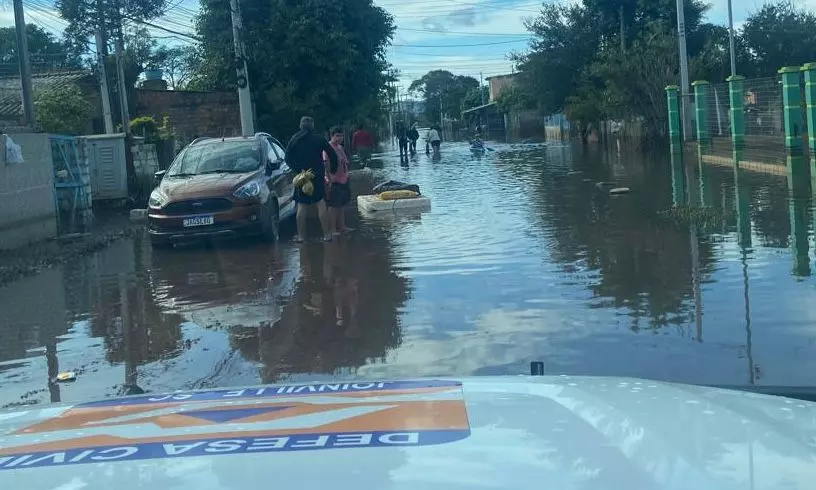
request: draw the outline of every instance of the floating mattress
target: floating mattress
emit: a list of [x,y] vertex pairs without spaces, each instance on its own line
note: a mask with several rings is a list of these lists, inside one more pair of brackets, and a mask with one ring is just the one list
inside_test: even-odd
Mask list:
[[428,209],[432,206],[429,198],[425,196],[421,196],[405,199],[387,200],[383,200],[377,195],[362,195],[357,197],[358,208],[362,211],[369,213],[384,211],[391,211],[403,209]]

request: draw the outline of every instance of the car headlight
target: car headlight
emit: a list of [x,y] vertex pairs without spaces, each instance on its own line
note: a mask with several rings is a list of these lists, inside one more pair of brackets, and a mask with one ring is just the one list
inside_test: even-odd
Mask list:
[[157,189],[151,193],[148,202],[149,207],[154,208],[159,208],[163,207],[166,203],[166,197]]
[[234,193],[234,197],[241,199],[251,199],[259,196],[261,192],[261,187],[257,181],[252,181],[237,189]]

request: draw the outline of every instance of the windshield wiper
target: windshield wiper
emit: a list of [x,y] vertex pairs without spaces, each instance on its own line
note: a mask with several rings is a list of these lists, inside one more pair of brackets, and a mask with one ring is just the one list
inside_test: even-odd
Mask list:
[[201,172],[197,175],[213,174],[224,173],[246,173],[252,171],[250,170],[228,169],[218,169],[216,170],[211,170],[203,172]]

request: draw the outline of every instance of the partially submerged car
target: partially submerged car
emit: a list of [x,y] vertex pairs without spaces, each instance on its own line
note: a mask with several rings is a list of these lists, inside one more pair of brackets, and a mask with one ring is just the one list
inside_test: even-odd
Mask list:
[[158,184],[150,197],[148,205],[148,231],[154,246],[169,246],[178,241],[219,236],[258,235],[272,241],[278,238],[280,221],[295,214],[292,183],[293,173],[286,164],[284,150],[279,141],[264,132],[250,137],[212,138],[199,138],[183,149],[167,170],[155,174]]
[[684,489],[707,490],[744,489],[811,489],[816,475],[816,403],[732,390],[621,378],[585,377],[487,377],[482,378],[312,383],[144,395],[76,404],[16,408],[0,414],[0,487],[12,489],[224,489],[259,490],[271,487],[309,489],[523,489]]

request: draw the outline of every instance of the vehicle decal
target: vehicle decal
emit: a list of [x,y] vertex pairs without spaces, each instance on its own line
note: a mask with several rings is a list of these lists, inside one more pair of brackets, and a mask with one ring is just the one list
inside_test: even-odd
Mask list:
[[461,440],[471,435],[460,382],[435,381],[290,385],[277,385],[238,390],[222,390],[124,398],[82,404],[66,408],[55,417],[21,428],[0,438],[0,471],[37,467],[166,458],[289,451],[438,445]]

